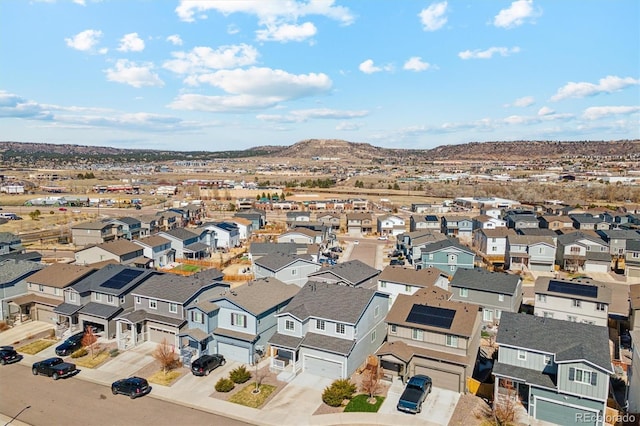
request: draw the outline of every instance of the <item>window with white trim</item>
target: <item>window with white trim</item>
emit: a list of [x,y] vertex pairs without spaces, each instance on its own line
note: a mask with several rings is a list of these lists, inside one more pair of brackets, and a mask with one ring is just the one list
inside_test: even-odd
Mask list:
[[569,373],[569,381],[573,381],[594,386],[598,385],[597,384],[597,373],[587,370],[571,367],[570,366]]
[[526,361],[527,357],[527,352],[524,350],[518,349],[517,352],[517,359],[521,361]]
[[68,293],[69,299],[69,301],[74,302],[76,301],[76,293],[74,292],[70,292]]
[[325,321],[323,320],[317,319],[316,322],[316,329],[321,330],[325,330]]
[[238,313],[232,313],[231,318],[231,324],[234,326],[245,328],[247,327],[246,322],[246,315]]
[[54,295],[58,296],[59,294],[59,290],[61,289],[57,288],[54,288]]
[[552,361],[552,356],[550,355],[544,355],[544,364],[547,365],[551,365]]
[[547,295],[545,294],[537,294],[537,300],[540,302],[545,302],[546,304],[547,299]]
[[112,295],[107,295],[107,302],[109,303],[113,303],[114,301],[114,296]]
[[336,329],[336,333],[339,334],[344,334],[346,333],[345,328],[345,324],[341,323],[336,323],[335,327]]
[[496,309],[495,314],[495,318],[499,320],[501,317],[502,310]]
[[575,307],[580,308],[581,306],[581,300],[575,299],[573,299],[572,302],[572,306]]
[[297,271],[296,269],[292,269],[291,272],[292,277],[293,275],[297,275]]
[[376,330],[373,330],[371,334],[371,341],[372,343],[375,342],[376,338]]
[[387,287],[387,283],[385,281],[381,281],[380,283],[380,287],[382,288],[386,288]]
[[157,300],[153,299],[149,299],[149,308],[152,309],[157,309]]
[[483,312],[483,321],[488,322],[494,321],[493,320],[493,310],[491,309],[484,309]]
[[102,300],[101,295],[100,293],[94,293],[94,295],[95,301],[99,301],[98,302]]
[[194,311],[191,311],[191,318],[192,322],[198,323],[200,324],[204,324],[204,316],[202,312],[196,310],[192,310]]
[[39,292],[44,292],[44,286],[40,284],[39,287]]
[[141,304],[141,297],[139,296],[135,296],[135,303],[137,304]]
[[294,321],[290,320],[285,320],[285,330],[290,331],[294,331],[295,329],[295,325]]
[[379,315],[379,306],[375,306],[374,309],[374,318],[377,318]]
[[458,336],[451,335],[447,335],[446,338],[446,346],[457,348],[458,346]]
[[468,297],[468,289],[466,288],[461,288],[460,287],[459,292],[460,297],[464,297],[464,298]]
[[390,333],[392,334],[396,334],[397,332],[397,325],[393,324],[391,324],[390,327]]
[[605,311],[606,306],[605,303],[597,303],[596,305],[596,309],[599,311]]
[[504,302],[505,296],[504,294],[499,294],[498,297],[498,301],[500,302]]
[[423,341],[423,330],[417,329],[413,328],[415,329],[412,329],[412,339],[414,340]]
[[124,304],[126,300],[125,296],[121,296],[119,299],[120,304]]
[[169,303],[169,312],[172,313],[177,313],[178,309],[177,308],[177,303]]
[[409,285],[405,285],[405,292],[407,292],[407,293],[411,291],[411,286]]

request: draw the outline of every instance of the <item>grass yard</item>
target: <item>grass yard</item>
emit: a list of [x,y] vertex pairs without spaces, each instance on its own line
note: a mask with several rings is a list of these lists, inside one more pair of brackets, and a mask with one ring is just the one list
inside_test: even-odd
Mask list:
[[343,412],[377,412],[385,398],[380,396],[375,397],[377,401],[375,404],[370,404],[367,400],[370,396],[365,394],[360,394],[352,398],[345,408]]
[[111,356],[108,351],[105,350],[94,354],[96,355],[92,357],[90,351],[86,356],[79,358],[74,359],[71,361],[79,367],[94,368],[101,364]]
[[182,264],[174,268],[173,269],[173,270],[178,271],[191,272],[195,272],[200,271],[201,267],[197,265],[192,265]]
[[169,386],[182,375],[182,372],[176,370],[170,371],[165,374],[161,369],[146,379],[151,383],[153,383],[165,386]]
[[56,343],[56,341],[47,339],[40,339],[33,342],[20,347],[15,349],[16,351],[25,354],[34,355]]
[[253,408],[259,408],[266,400],[276,388],[275,386],[264,384],[259,385],[260,392],[256,394],[252,393],[255,388],[255,383],[246,386],[241,390],[229,398],[229,401],[235,403],[247,406]]

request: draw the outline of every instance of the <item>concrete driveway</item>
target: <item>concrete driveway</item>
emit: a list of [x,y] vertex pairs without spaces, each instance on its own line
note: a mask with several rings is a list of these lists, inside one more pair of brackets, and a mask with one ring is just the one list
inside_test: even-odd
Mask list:
[[460,397],[459,393],[452,391],[434,387],[423,404],[421,413],[414,415],[397,411],[396,407],[399,399],[404,389],[404,386],[401,381],[394,381],[388,392],[387,397],[380,408],[378,413],[389,414],[396,414],[407,417],[407,421],[401,423],[408,423],[413,422],[413,419],[420,419],[431,424],[448,425]]
[[128,377],[154,361],[154,359],[151,354],[157,348],[157,344],[152,342],[145,342],[140,345],[126,351],[122,352],[117,356],[98,368],[98,370],[104,373],[109,373],[117,377]]
[[263,407],[262,411],[265,416],[265,421],[268,423],[274,422],[285,425],[292,424],[303,424],[308,423],[309,416],[315,412],[322,402],[322,393],[326,387],[330,385],[333,380],[306,373],[301,373],[288,384],[270,401]]

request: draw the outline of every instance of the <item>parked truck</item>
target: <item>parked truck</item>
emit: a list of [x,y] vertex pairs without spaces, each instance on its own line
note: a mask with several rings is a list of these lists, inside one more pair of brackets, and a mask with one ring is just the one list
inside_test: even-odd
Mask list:
[[58,357],[52,357],[54,358],[49,358],[42,361],[36,362],[32,365],[32,373],[35,375],[43,375],[51,377],[55,380],[64,377],[72,375],[77,373],[76,364],[64,362],[62,358]]
[[409,379],[397,405],[397,410],[413,414],[420,413],[424,401],[431,391],[432,385],[432,381],[430,377],[423,375],[415,375]]

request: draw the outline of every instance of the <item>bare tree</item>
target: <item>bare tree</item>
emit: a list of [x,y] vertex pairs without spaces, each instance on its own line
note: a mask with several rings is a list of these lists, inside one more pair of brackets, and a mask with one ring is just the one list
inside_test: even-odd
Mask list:
[[375,404],[376,400],[375,398],[376,394],[380,392],[381,388],[382,369],[376,364],[369,364],[363,373],[363,378],[361,384],[361,390],[369,395],[368,401]]
[[96,341],[97,341],[97,337],[93,331],[93,328],[90,326],[86,326],[85,331],[81,340],[81,344],[85,347],[87,347],[90,349],[92,358],[94,357],[94,353],[93,346]]
[[520,403],[519,397],[516,389],[511,381],[505,381],[502,387],[506,390],[506,394],[496,399],[493,404],[493,408],[489,416],[492,421],[492,424],[499,426],[507,426],[514,425],[515,421],[518,404]]
[[160,363],[164,373],[165,374],[176,367],[178,359],[172,348],[168,343],[165,337],[160,344],[159,343],[155,350],[152,354],[153,358]]

